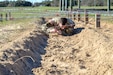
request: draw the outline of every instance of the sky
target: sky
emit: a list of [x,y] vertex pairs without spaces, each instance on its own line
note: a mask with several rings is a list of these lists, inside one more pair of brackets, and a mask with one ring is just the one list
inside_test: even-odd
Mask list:
[[[32,3],[37,2],[41,2],[45,0],[25,0],[27,1],[34,2]],[[11,1],[17,1],[15,0],[8,0]],[[0,0],[1,1],[6,1],[4,0]]]

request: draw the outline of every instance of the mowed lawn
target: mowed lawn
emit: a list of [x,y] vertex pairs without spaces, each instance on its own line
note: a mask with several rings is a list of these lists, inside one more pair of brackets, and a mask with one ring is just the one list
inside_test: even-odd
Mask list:
[[[39,6],[41,7],[0,7],[0,16],[2,13],[3,17],[3,21],[1,22],[0,23],[0,27],[2,25],[6,25],[12,23],[17,23],[21,21],[21,22],[25,22],[35,19],[37,19],[42,16],[45,16],[45,14],[48,15],[45,13],[50,12],[58,11],[59,8],[57,7],[45,7]],[[11,15],[11,19],[13,20],[9,21],[6,21],[6,14],[9,14],[10,11]]]

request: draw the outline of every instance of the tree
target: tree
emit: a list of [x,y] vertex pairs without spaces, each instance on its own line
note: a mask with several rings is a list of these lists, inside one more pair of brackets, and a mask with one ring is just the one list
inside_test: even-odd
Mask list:
[[81,3],[82,5],[89,6],[104,6],[105,2],[106,1],[100,0],[82,0]]
[[32,6],[32,3],[28,1],[19,0],[15,2],[15,6]]
[[51,6],[51,2],[53,1],[45,0],[47,1],[43,1],[42,4],[42,5],[47,6]]
[[59,6],[59,0],[53,0],[51,4],[53,5],[51,6]]

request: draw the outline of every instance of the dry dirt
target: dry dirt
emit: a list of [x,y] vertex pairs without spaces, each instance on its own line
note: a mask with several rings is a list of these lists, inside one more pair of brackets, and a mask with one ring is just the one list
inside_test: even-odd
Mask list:
[[31,25],[34,27],[29,30],[24,31],[21,35],[14,40],[6,44],[3,44],[5,45],[0,47],[2,47],[0,51],[0,75],[112,75],[113,73],[113,48],[113,25],[106,22],[107,23],[101,23],[101,28],[97,28],[96,30],[95,26],[90,24],[86,25],[85,25],[81,22],[76,22],[75,32],[77,32],[72,36],[64,36],[53,34],[54,33],[49,34],[49,37],[39,31],[35,24]]

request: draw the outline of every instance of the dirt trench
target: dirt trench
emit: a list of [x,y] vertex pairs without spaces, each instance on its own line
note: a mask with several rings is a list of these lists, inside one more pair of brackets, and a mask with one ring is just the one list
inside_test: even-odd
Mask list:
[[53,34],[49,34],[49,38],[46,34],[40,33],[38,29],[36,28],[31,31],[32,32],[26,32],[29,34],[24,34],[23,36],[25,37],[22,37],[15,41],[7,47],[6,47],[1,50],[0,51],[0,75],[112,75],[113,73],[113,48],[113,31],[112,26],[108,26],[104,25],[99,29],[95,29],[94,26],[88,25],[90,26],[83,25],[83,23],[78,23],[75,29],[75,34],[72,36],[64,36]]
[[42,55],[42,66],[37,68],[34,68],[33,71],[34,75],[112,75],[113,73],[113,50],[113,42],[112,36],[113,38],[112,30],[112,26],[107,26],[103,24],[102,24],[101,28],[97,28],[97,29],[93,26],[89,25],[85,25],[82,23],[80,23],[80,24],[76,26],[75,31],[76,33],[72,36],[64,36],[51,34],[49,35],[50,37],[48,40],[48,44],[46,48],[46,54],[44,55]]
[[0,50],[0,75],[34,75],[32,71],[32,69],[36,67],[40,67],[41,65],[41,63],[42,57],[40,56],[46,53],[46,50],[44,48],[46,47],[47,43],[48,36],[45,35],[41,33],[37,30],[37,28],[34,29],[34,30],[23,35],[25,37],[22,37],[18,39],[15,41],[12,42],[14,43],[8,44],[8,47],[6,46]]

